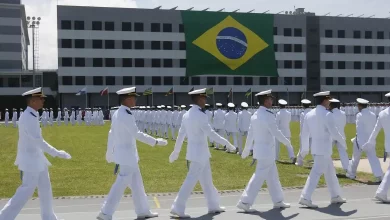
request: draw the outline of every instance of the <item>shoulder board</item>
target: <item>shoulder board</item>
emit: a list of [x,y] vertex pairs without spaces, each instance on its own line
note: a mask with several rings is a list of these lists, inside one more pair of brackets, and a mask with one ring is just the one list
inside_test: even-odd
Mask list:
[[272,114],[275,114],[271,111],[267,110],[266,111]]
[[31,115],[35,117],[37,117],[34,113],[30,112]]
[[199,108],[199,109],[202,113],[206,114],[204,109]]
[[131,115],[132,115],[131,111],[130,111],[127,109],[126,108],[126,112]]

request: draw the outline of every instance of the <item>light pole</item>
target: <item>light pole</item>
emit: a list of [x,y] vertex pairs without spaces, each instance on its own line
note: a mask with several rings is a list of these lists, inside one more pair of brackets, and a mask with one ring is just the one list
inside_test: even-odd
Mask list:
[[28,16],[27,19],[27,26],[32,29],[33,47],[32,51],[33,55],[33,86],[35,89],[36,83],[35,84],[36,79],[35,74],[36,69],[35,54],[36,47],[35,46],[35,42],[36,36],[35,29],[38,28],[39,28],[41,18],[39,17],[36,18],[35,16],[32,17]]

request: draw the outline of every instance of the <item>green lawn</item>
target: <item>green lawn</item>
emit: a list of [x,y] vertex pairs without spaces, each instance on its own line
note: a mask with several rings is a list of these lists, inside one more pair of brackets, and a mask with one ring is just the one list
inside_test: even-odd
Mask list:
[[[42,128],[44,137],[47,141],[58,149],[63,149],[70,153],[73,158],[69,160],[48,157],[53,165],[50,171],[54,196],[98,195],[107,194],[115,178],[113,174],[114,164],[106,164],[105,157],[107,138],[109,124],[104,126],[74,126],[48,127]],[[139,142],[138,146],[140,157],[140,166],[147,193],[158,192],[177,192],[185,177],[187,170],[185,159],[185,148],[184,146],[179,159],[171,165],[168,160],[170,154],[173,149],[174,142],[169,141],[169,146],[152,148]],[[251,159],[242,160],[239,156],[218,151],[211,150],[212,154],[211,162],[214,182],[218,190],[239,189],[244,188],[254,171],[255,166],[250,167]],[[17,129],[10,127],[0,127],[0,133],[2,137],[0,144],[0,187],[0,198],[11,197],[20,184],[19,173],[14,163],[16,154],[17,138]],[[311,170],[287,164],[278,163],[278,167],[281,182],[284,187],[304,185],[308,174]],[[293,147],[294,145],[296,153],[299,145],[298,135],[299,126],[296,122],[291,124]],[[383,155],[383,132],[378,138],[377,152],[379,156]],[[352,124],[346,128],[347,139],[350,140],[355,135],[355,128]],[[370,179],[372,175],[364,174],[359,174],[359,178],[364,181]],[[287,150],[282,146],[281,159],[287,160]],[[356,182],[341,177],[339,181],[343,184]],[[351,156],[351,142],[348,141],[348,152]],[[334,158],[338,157],[336,148]],[[322,178],[320,184],[325,184]],[[201,190],[198,184],[196,190]]]

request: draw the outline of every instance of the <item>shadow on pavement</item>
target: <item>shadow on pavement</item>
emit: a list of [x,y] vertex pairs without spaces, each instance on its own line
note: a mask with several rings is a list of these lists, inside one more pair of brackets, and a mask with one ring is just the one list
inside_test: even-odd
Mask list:
[[283,217],[282,212],[284,209],[275,209],[277,208],[269,210],[268,211],[262,212],[257,211],[249,213],[241,212],[237,212],[240,213],[248,215],[255,215],[260,217],[263,219],[276,220],[287,220],[292,219],[298,216],[300,214],[298,213],[288,216],[284,216]]
[[[343,204],[331,204],[328,206],[323,208],[311,209],[311,210],[320,212],[326,214],[334,216],[349,216],[353,214],[357,213],[357,209],[349,211],[346,212],[341,209],[341,205]],[[305,207],[304,207],[300,207],[304,209],[310,209]]]

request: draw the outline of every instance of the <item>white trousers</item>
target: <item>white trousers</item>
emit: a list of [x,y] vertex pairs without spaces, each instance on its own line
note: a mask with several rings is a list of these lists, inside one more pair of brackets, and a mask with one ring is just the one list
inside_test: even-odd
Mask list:
[[247,136],[247,131],[242,131],[238,133],[237,146],[238,149],[240,154],[242,153],[243,147],[243,138]]
[[[225,133],[226,134],[224,129],[215,129],[215,130],[221,137],[225,137]],[[216,148],[218,148],[220,144],[214,142],[215,149]]]
[[58,126],[62,125],[61,124],[61,121],[58,117],[56,120]]
[[[298,153],[297,156],[297,163],[299,164],[303,164],[304,157],[307,155],[303,155],[301,154],[302,152],[302,144],[300,144],[300,148]],[[309,146],[311,146],[311,138],[309,138]]]
[[349,159],[346,149],[337,141],[333,141],[333,145],[337,145],[336,146],[338,150],[341,163],[344,170],[348,170],[349,164]]
[[219,195],[217,190],[213,184],[212,178],[212,174],[209,159],[204,163],[195,162],[191,162],[189,167],[189,171],[178,193],[177,197],[176,197],[172,206],[172,210],[174,210],[180,213],[184,213],[185,211],[186,203],[190,196],[194,188],[198,181],[199,181],[202,188],[207,201],[207,205],[209,210],[216,210],[219,206]]
[[390,183],[390,164],[385,174],[383,179],[376,192],[377,194],[386,195],[387,195],[388,189],[389,191]]
[[113,215],[127,187],[130,187],[132,193],[132,197],[135,209],[136,214],[139,215],[147,214],[149,212],[150,208],[148,201],[147,196],[145,192],[142,177],[138,165],[134,166],[120,165],[120,171],[115,182],[112,186],[110,191],[103,205],[101,210],[103,214],[109,215]]
[[5,127],[8,127],[8,121],[10,120],[5,120]]
[[66,126],[67,124],[68,126],[69,120],[68,118],[64,118],[64,122]]
[[176,126],[175,125],[171,125],[171,135],[172,139],[174,139],[175,141],[176,137],[176,127],[175,129]]
[[13,126],[13,127],[17,127],[17,125],[16,120],[12,120]]
[[331,156],[317,155],[313,155],[314,159],[314,163],[308,178],[302,192],[301,197],[308,200],[311,200],[311,197],[318,184],[320,178],[324,173],[326,184],[332,198],[340,196],[341,191],[333,162]]
[[53,210],[52,201],[53,200],[52,191],[49,174],[47,167],[44,171],[40,172],[23,172],[22,184],[16,191],[14,195],[8,202],[0,212],[0,220],[14,220],[19,213],[27,202],[32,196],[36,188],[38,188],[39,199],[40,203],[41,213],[41,220],[58,220]]
[[164,126],[164,134],[165,138],[168,138],[169,129],[169,125],[167,124],[162,125]]
[[[277,160],[279,159],[280,149],[280,144],[281,144],[275,137],[275,159]],[[295,157],[294,151],[292,147],[290,146],[285,146],[287,149],[288,150],[289,158],[291,158]],[[287,137],[288,140],[290,140],[290,137]]]
[[274,203],[280,202],[284,200],[281,184],[279,180],[278,171],[276,165],[275,160],[267,158],[268,159],[262,159],[257,161],[256,169],[242,195],[240,201],[248,204],[252,206],[254,202],[258,193],[265,181],[266,181],[269,192],[273,202]]
[[[379,159],[376,155],[376,151],[375,148],[369,148],[369,149],[365,151],[372,170],[373,175],[376,177],[381,177],[383,176],[383,172],[380,163]],[[353,144],[353,153],[352,158],[349,164],[348,171],[348,173],[352,174],[355,177],[356,173],[360,160],[362,152],[357,148],[356,141],[354,141]]]

